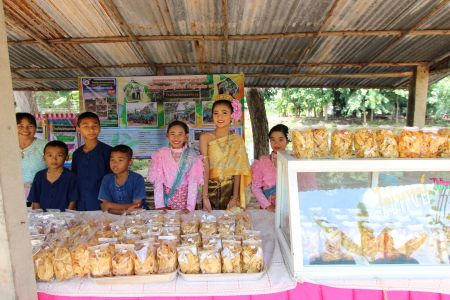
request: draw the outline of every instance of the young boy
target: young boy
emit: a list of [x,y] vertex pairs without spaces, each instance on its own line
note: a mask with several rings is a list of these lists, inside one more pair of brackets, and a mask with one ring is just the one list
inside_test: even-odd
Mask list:
[[59,209],[63,211],[66,209],[75,209],[75,205],[78,198],[77,184],[75,175],[63,166],[68,157],[68,147],[64,142],[58,141],[52,141],[47,143],[44,149],[44,160],[47,166],[47,168],[36,173],[28,197],[28,201],[32,202],[32,209],[37,209],[41,208],[45,210],[50,209]]
[[72,160],[72,172],[77,176],[79,196],[80,196],[77,210],[84,211],[100,210],[100,203],[98,200],[98,194],[103,176],[110,172],[109,162],[111,147],[99,141],[98,138],[100,131],[100,121],[97,115],[91,112],[85,112],[79,115],[77,122],[77,130],[84,139],[85,143],[74,152]]
[[108,174],[104,176],[100,189],[99,198],[102,210],[105,211],[116,214],[121,214],[132,211],[141,207],[145,207],[145,201],[146,195],[145,191],[144,178],[139,174],[129,170],[132,163],[132,157],[133,153],[131,148],[125,145],[117,145],[111,149],[110,166],[113,174]]

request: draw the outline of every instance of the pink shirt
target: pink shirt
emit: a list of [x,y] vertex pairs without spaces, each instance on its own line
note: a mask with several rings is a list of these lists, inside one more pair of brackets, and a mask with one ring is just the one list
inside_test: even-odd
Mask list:
[[[171,148],[167,147],[166,146],[153,154],[149,168],[148,181],[154,184],[154,191],[155,207],[160,208],[165,207],[164,202],[164,187],[168,187],[171,188],[175,180],[178,170],[179,163],[172,157]],[[179,188],[187,186],[188,189],[188,193],[186,201],[186,208],[192,212],[195,208],[198,191],[198,186],[204,184],[203,171],[203,167],[202,156],[199,155],[188,173],[184,178]]]
[[252,191],[259,203],[262,208],[266,208],[275,203],[273,203],[263,194],[263,190],[269,189],[276,185],[276,170],[275,166],[271,160],[269,155],[263,156],[258,160],[255,160],[252,165]]

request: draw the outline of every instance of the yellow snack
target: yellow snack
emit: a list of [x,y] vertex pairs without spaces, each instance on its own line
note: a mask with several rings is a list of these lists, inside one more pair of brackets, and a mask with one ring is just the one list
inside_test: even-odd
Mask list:
[[55,276],[58,281],[61,281],[70,279],[74,276],[74,272],[72,264],[72,260],[70,252],[68,248],[66,247],[56,247],[53,254],[54,255],[53,260],[53,264]]
[[201,238],[199,233],[193,233],[191,234],[181,235],[181,242],[182,246],[194,245],[198,247],[202,247],[202,243]]
[[233,219],[229,220],[218,220],[218,231],[220,235],[230,235],[235,233],[235,220]]
[[198,218],[194,215],[189,215],[185,217],[184,217],[181,224],[181,231],[183,235],[197,233],[199,232],[199,227],[200,223]]
[[83,277],[88,275],[90,273],[89,260],[89,252],[88,247],[90,246],[86,243],[81,243],[83,244],[78,244],[76,247],[71,250],[72,262],[74,274],[79,277]]
[[351,131],[344,129],[337,129],[332,133],[331,142],[331,154],[336,158],[348,158],[352,156],[353,134]]
[[379,149],[379,151],[380,157],[389,158],[395,158],[399,157],[397,140],[392,130],[388,129],[381,129],[376,132],[376,138]]
[[422,145],[422,133],[416,128],[405,128],[399,135],[398,145],[399,155],[402,158],[416,158],[420,157]]
[[101,245],[90,247],[89,250],[90,255],[89,258],[89,264],[92,277],[100,277],[111,276],[112,262],[112,257],[113,253],[111,253],[111,248],[109,244],[101,244]]
[[313,130],[314,150],[314,157],[320,158],[329,156],[329,147],[328,136],[328,132],[326,128],[314,128]]
[[438,133],[443,139],[443,141],[439,149],[439,156],[449,158],[450,156],[450,128],[443,128],[439,129]]
[[126,244],[115,244],[115,253],[112,259],[112,272],[114,276],[125,276],[134,274],[134,245]]
[[211,235],[202,235],[202,240],[203,248],[214,248],[219,250],[222,248],[221,239],[219,234],[213,234]]
[[242,234],[244,230],[250,230],[251,228],[251,221],[249,215],[246,213],[242,213],[238,215],[237,214],[236,223],[235,233],[236,235],[240,235]]
[[422,141],[420,157],[425,158],[434,158],[438,157],[439,151],[441,147],[441,145],[445,143],[445,138],[444,138],[438,134],[437,130],[429,129],[428,128],[422,130]]
[[185,274],[196,274],[200,273],[200,262],[198,254],[197,247],[193,245],[189,246],[182,246],[177,248],[178,254],[178,261],[180,268],[181,272]]
[[292,139],[293,149],[292,153],[294,157],[299,158],[312,158],[314,155],[314,142],[313,131],[310,129],[302,129],[298,130],[292,130]]
[[221,273],[221,260],[220,255],[218,250],[214,249],[210,249],[208,250],[201,250],[199,251],[200,261],[200,268],[202,273],[205,274],[212,274]]
[[45,248],[41,249],[33,256],[35,273],[37,282],[38,281],[50,281],[54,279],[53,257],[52,252],[49,248]]
[[134,268],[134,273],[137,275],[155,274],[158,273],[158,268],[156,256],[156,245],[152,242],[147,241],[138,242],[135,246],[135,255],[133,256]]
[[355,153],[357,157],[364,158],[370,158],[379,157],[378,144],[377,146],[376,135],[373,130],[365,128],[356,130],[354,137],[354,141]]
[[223,250],[221,251],[222,267],[222,273],[241,273],[241,250],[242,252],[241,242],[237,241],[229,240],[223,240]]
[[177,262],[176,239],[172,236],[159,236],[160,244],[157,250],[158,273],[162,274],[164,273],[168,273],[176,271],[177,266]]
[[262,271],[264,267],[263,253],[262,246],[262,241],[243,241],[242,252],[242,273],[257,273]]
[[200,228],[199,233],[202,235],[209,235],[217,233],[217,226],[216,222],[202,222]]

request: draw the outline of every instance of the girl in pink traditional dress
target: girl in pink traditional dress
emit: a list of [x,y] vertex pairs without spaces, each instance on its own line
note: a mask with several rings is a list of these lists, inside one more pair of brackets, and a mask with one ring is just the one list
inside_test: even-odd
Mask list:
[[189,128],[184,122],[178,121],[174,121],[168,125],[166,137],[167,135],[170,147],[165,147],[153,154],[151,163],[149,168],[148,181],[154,184],[154,196],[156,209],[180,209],[186,212],[195,210],[198,188],[204,182],[202,157],[196,153],[193,149],[187,147],[187,143],[189,132]]
[[276,193],[276,168],[277,152],[285,150],[288,143],[288,127],[282,124],[275,125],[277,126],[272,127],[269,133],[270,144],[273,151],[270,155],[261,156],[259,160],[255,160],[252,166],[252,191],[262,208],[273,212],[275,211]]

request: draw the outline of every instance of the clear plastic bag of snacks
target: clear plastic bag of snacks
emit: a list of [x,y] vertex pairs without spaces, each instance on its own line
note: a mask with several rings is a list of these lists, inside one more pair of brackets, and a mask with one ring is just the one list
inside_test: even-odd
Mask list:
[[441,148],[441,145],[445,143],[445,139],[439,135],[438,130],[438,128],[424,128],[421,130],[422,134],[422,144],[421,148],[420,157],[425,158],[434,158],[438,157],[439,153],[439,149]]
[[33,253],[34,269],[37,281],[50,281],[54,279],[53,255],[52,249],[48,245],[42,244],[44,245],[37,246],[33,248]]
[[305,127],[301,127],[292,131],[292,142],[293,148],[292,153],[294,157],[299,158],[312,158],[314,155],[314,140],[313,133],[312,129]]
[[420,132],[418,127],[405,127],[401,132],[398,138],[398,143],[399,157],[404,158],[416,158],[420,157],[421,153],[422,143],[422,133]]
[[201,248],[202,244],[201,238],[199,233],[193,233],[191,234],[181,235],[181,244],[184,246],[190,245],[194,245]]
[[249,215],[246,213],[244,212],[237,215],[236,216],[236,226],[235,233],[236,235],[240,235],[242,234],[244,230],[250,230],[252,226],[251,225],[251,221]]
[[166,224],[169,226],[164,225],[162,229],[161,235],[170,235],[178,237],[181,233],[181,231],[180,227],[175,224]]
[[162,232],[163,227],[163,223],[159,222],[151,222],[146,224],[148,233],[152,233],[160,235]]
[[261,231],[251,230],[244,230],[242,234],[242,239],[245,240],[262,240],[262,238]]
[[201,273],[206,274],[214,274],[221,273],[221,258],[219,250],[215,249],[209,249],[205,250],[200,250],[199,252]]
[[135,254],[133,257],[134,263],[134,273],[137,275],[155,274],[158,273],[158,267],[156,255],[158,245],[154,239],[146,239],[148,240],[143,240],[136,242],[134,250]]
[[263,255],[262,242],[261,240],[244,240],[242,246],[242,273],[258,273],[263,271],[264,265]]
[[58,281],[68,280],[74,277],[73,263],[70,251],[68,245],[60,244],[54,248],[53,255],[53,265],[55,277]]
[[360,128],[355,131],[354,136],[354,143],[355,153],[357,157],[362,158],[372,158],[379,157],[379,152],[376,137],[375,131],[371,129],[367,128]]
[[[92,277],[108,277],[112,275],[111,270],[112,272],[112,257],[114,253],[114,245],[111,245],[108,243],[97,245],[89,248],[89,266]],[[110,247],[110,246],[112,246],[112,251]]]
[[212,248],[219,249],[219,251],[222,247],[221,238],[219,234],[214,234],[210,235],[202,235],[202,242],[203,248]]
[[397,139],[394,133],[393,132],[391,127],[387,126],[380,126],[380,128],[376,133],[376,138],[379,150],[380,157],[387,158],[396,158],[399,156]]
[[200,273],[200,262],[198,254],[197,247],[194,245],[191,245],[187,246],[181,246],[177,248],[178,254],[178,262],[180,267],[180,271],[185,274],[196,274]]
[[215,222],[211,222],[207,221],[209,222],[201,222],[199,233],[202,235],[209,235],[217,233],[218,228],[217,227],[217,223]]
[[227,235],[234,234],[235,232],[235,220],[233,219],[229,219],[231,220],[218,220],[217,224],[218,226],[218,231],[220,235]]
[[115,244],[115,250],[114,255],[112,259],[112,272],[114,276],[126,276],[134,274],[134,244]]
[[200,220],[195,214],[191,213],[190,214],[182,215],[181,230],[182,234],[187,234],[198,233],[199,230]]
[[439,129],[438,133],[443,139],[443,141],[439,149],[439,156],[441,157],[450,158],[450,128],[443,128]]
[[314,157],[319,158],[327,157],[329,154],[329,135],[327,129],[322,125],[316,125],[312,127],[313,134],[314,148]]
[[177,267],[177,249],[178,239],[174,236],[159,236],[159,242],[160,244],[157,250],[157,254],[158,272],[159,274],[170,273],[176,271]]
[[242,247],[240,241],[230,240],[223,240],[222,245],[223,243],[223,248],[221,252],[222,266],[222,273],[241,273],[241,255]]
[[333,157],[338,158],[348,158],[352,156],[353,142],[353,132],[347,129],[348,126],[337,126],[337,129],[332,133],[331,138],[331,153]]
[[88,250],[90,246],[87,242],[88,241],[83,241],[73,246],[71,249],[72,262],[74,274],[75,275],[79,277],[83,277],[89,275],[90,271],[89,257],[89,250]]
[[164,224],[177,224],[179,227],[181,223],[181,215],[175,211],[168,211],[164,216]]

